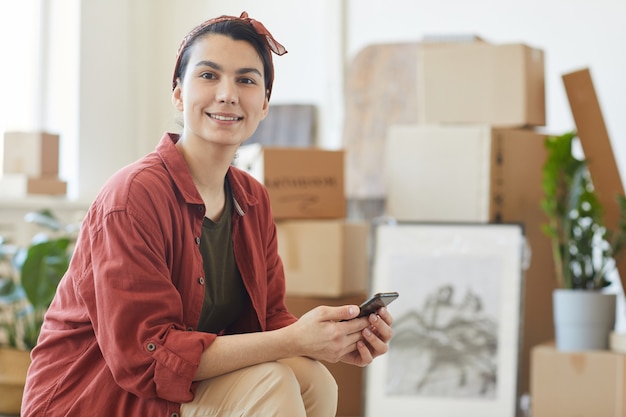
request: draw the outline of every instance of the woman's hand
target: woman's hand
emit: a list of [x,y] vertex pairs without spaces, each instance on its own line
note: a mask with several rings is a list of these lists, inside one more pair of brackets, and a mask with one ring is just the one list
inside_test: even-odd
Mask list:
[[350,352],[340,358],[341,361],[363,367],[372,362],[374,358],[388,352],[388,345],[393,333],[391,327],[393,319],[387,308],[383,307],[378,310],[377,314],[371,314],[368,318],[369,326],[361,330],[362,338],[356,342],[356,350]]
[[337,307],[323,306],[316,307],[305,314],[295,323],[291,325],[292,339],[300,356],[306,356],[319,360],[335,363],[358,349],[357,345],[363,338],[362,332],[370,326],[367,318],[356,318],[360,309],[355,304]]

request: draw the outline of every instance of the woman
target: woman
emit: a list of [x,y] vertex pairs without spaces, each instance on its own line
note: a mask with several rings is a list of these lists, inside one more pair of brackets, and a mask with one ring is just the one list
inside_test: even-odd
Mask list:
[[207,21],[190,32],[179,49],[173,80],[172,104],[182,113],[184,125],[181,135],[166,133],[154,152],[118,172],[106,183],[85,217],[71,265],[47,314],[38,345],[34,348],[23,399],[22,416],[335,416],[337,389],[331,375],[317,360],[342,361],[363,367],[388,349],[392,318],[384,308],[367,318],[357,318],[358,306],[316,307],[298,320],[284,308],[284,271],[277,250],[276,231],[265,188],[247,174],[229,165],[240,145],[251,136],[268,111],[273,79],[272,51],[280,55],[286,52],[261,24],[243,13],[240,17],[224,16]]

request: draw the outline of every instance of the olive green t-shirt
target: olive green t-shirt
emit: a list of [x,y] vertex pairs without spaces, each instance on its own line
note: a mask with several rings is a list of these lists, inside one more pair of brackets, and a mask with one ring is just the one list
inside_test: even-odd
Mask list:
[[225,209],[220,219],[215,222],[205,216],[203,222],[200,249],[203,259],[205,278],[205,295],[202,310],[198,324],[198,330],[211,333],[218,333],[236,321],[241,314],[246,297],[246,291],[234,258],[231,226],[233,205],[232,200],[232,193],[226,180],[225,190],[226,196]]

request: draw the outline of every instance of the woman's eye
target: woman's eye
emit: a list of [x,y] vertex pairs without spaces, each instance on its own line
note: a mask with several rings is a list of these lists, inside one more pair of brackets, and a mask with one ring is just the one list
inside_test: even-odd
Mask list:
[[200,74],[200,77],[206,79],[216,79],[215,74],[207,72]]
[[254,84],[255,82],[254,80],[250,78],[245,78],[245,77],[240,79],[240,82],[246,84]]

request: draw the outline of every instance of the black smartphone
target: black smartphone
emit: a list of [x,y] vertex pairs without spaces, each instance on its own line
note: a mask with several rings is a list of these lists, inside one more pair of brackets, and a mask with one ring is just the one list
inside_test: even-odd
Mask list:
[[369,316],[369,314],[375,313],[379,309],[386,306],[396,299],[397,299],[399,295],[398,292],[379,292],[374,295],[359,306],[360,310],[359,317]]

